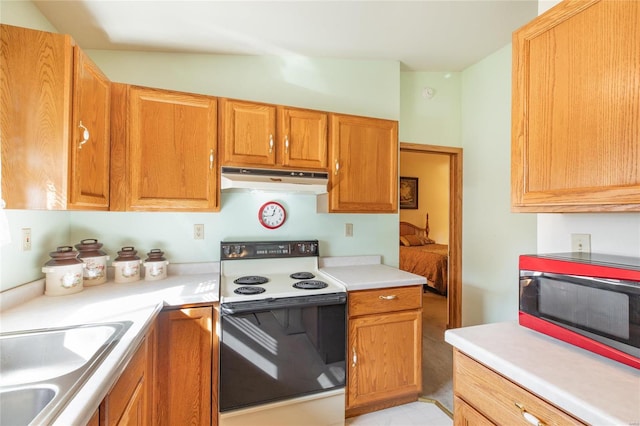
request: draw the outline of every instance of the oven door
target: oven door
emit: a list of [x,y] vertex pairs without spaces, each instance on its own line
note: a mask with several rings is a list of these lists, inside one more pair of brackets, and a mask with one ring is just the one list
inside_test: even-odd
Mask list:
[[346,307],[346,292],[320,295],[272,299],[221,304],[220,373],[219,412],[244,408],[345,387]]

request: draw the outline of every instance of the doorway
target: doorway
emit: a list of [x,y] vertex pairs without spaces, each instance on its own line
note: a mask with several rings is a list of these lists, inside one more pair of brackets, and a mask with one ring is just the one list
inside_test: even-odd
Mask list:
[[449,248],[448,271],[447,305],[446,328],[457,328],[461,326],[462,266],[461,256],[462,252],[462,148],[405,143],[400,143],[400,152],[407,152],[444,155],[449,156],[449,231],[448,238]]

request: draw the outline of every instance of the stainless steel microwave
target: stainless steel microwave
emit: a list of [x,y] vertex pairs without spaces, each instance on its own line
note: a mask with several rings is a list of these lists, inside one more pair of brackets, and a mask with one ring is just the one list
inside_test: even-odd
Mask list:
[[555,254],[521,255],[519,259],[519,321],[521,325],[633,367],[640,369],[640,258],[590,253],[559,253]]

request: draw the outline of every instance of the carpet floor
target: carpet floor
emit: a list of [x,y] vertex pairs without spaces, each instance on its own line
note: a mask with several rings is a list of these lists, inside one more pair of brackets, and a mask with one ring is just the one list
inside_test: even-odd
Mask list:
[[452,347],[443,340],[447,322],[447,298],[427,291],[423,296],[423,356],[422,369],[423,387],[422,396],[426,398],[436,400],[448,410],[453,413],[453,383],[452,379],[453,369],[453,358]]

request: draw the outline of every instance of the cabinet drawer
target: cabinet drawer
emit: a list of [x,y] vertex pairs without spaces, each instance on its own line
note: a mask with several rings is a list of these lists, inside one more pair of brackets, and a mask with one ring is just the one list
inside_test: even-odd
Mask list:
[[458,351],[455,351],[454,364],[454,391],[455,395],[465,401],[493,423],[509,425],[531,425],[524,417],[524,413],[534,416],[544,425],[582,425],[583,423],[515,384]]
[[495,426],[491,422],[476,410],[458,397],[454,395],[454,417],[455,421],[454,426]]
[[416,286],[398,287],[370,290],[366,290],[349,292],[348,300],[349,315],[350,317],[369,314],[399,311],[413,309],[419,309],[422,305],[422,285],[416,285]]

